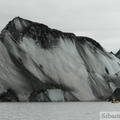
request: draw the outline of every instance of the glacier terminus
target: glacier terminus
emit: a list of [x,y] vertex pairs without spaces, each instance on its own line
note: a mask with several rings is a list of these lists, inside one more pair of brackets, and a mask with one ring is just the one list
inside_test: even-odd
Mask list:
[[5,27],[1,32],[0,37],[0,101],[19,101],[42,102],[67,101],[105,101],[112,95],[116,88],[120,88],[120,60],[112,53],[108,53],[99,43],[92,39],[88,37],[81,36],[77,36],[72,33],[67,33],[54,29],[52,29],[45,25],[40,23],[34,22],[18,17],[16,17],[8,23]]

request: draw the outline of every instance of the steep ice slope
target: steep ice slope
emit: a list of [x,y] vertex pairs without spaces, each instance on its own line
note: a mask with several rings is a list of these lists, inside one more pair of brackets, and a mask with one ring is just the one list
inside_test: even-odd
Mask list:
[[[108,53],[101,47],[99,43],[98,43],[92,39],[85,37],[77,37],[71,33],[64,33],[55,29],[51,29],[46,26],[42,24],[36,23],[17,17],[8,23],[8,25],[2,30],[1,35],[1,40],[5,46],[11,58],[7,57],[6,60],[11,61],[12,60],[11,64],[14,65],[14,70],[17,74],[11,81],[23,81],[21,82],[12,84],[12,88],[16,93],[21,95],[23,91],[29,92],[29,101],[65,101],[78,100],[82,101],[95,100],[106,100],[113,92],[116,88],[120,87],[120,73],[119,75],[120,67],[120,60],[113,55]],[[19,88],[22,89],[22,85],[29,87],[24,90],[19,91]],[[9,88],[11,88],[11,83],[9,82],[8,83]],[[19,86],[18,89],[15,89],[14,86]],[[9,81],[9,77],[4,81]],[[20,80],[16,77],[21,76]],[[7,86],[2,84],[1,84],[2,87]],[[2,71],[2,75],[5,73]],[[12,69],[10,70],[14,73]]]
[[28,99],[29,95],[32,91],[32,89],[30,85],[29,86],[29,81],[25,79],[21,73],[20,73],[19,69],[15,66],[11,60],[5,47],[1,41],[0,42],[0,94],[6,93],[9,88],[13,89],[16,93],[21,101],[24,101]]

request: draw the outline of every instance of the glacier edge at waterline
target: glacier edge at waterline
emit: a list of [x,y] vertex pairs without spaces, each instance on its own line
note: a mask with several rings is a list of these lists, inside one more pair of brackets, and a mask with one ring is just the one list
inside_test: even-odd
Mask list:
[[55,29],[52,29],[43,24],[38,23],[34,22],[18,17],[16,17],[6,25],[6,27],[1,31],[0,38],[0,74],[0,100],[3,101],[47,101],[99,101],[108,99],[111,96],[115,89],[120,87],[120,60],[111,53],[106,52],[100,44],[94,40],[90,38],[81,36],[77,36],[72,33],[65,33]]

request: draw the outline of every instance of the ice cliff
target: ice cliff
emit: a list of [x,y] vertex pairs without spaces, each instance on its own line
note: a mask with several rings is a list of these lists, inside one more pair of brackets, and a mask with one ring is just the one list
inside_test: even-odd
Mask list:
[[16,17],[6,25],[6,27],[1,31],[0,38],[0,101],[90,101],[105,100],[111,96],[115,89],[120,87],[120,60],[111,53],[106,52],[102,46],[97,42],[91,38],[80,36],[76,36],[72,33],[65,33],[58,30],[49,28],[48,26],[20,18],[21,17]]

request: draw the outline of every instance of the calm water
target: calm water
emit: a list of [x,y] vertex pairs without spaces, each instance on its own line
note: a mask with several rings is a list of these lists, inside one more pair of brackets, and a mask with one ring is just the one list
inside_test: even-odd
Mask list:
[[62,102],[64,103],[0,103],[0,120],[99,120],[99,117],[100,111],[120,111],[120,103],[116,103],[114,104],[106,102],[70,102],[66,103]]

